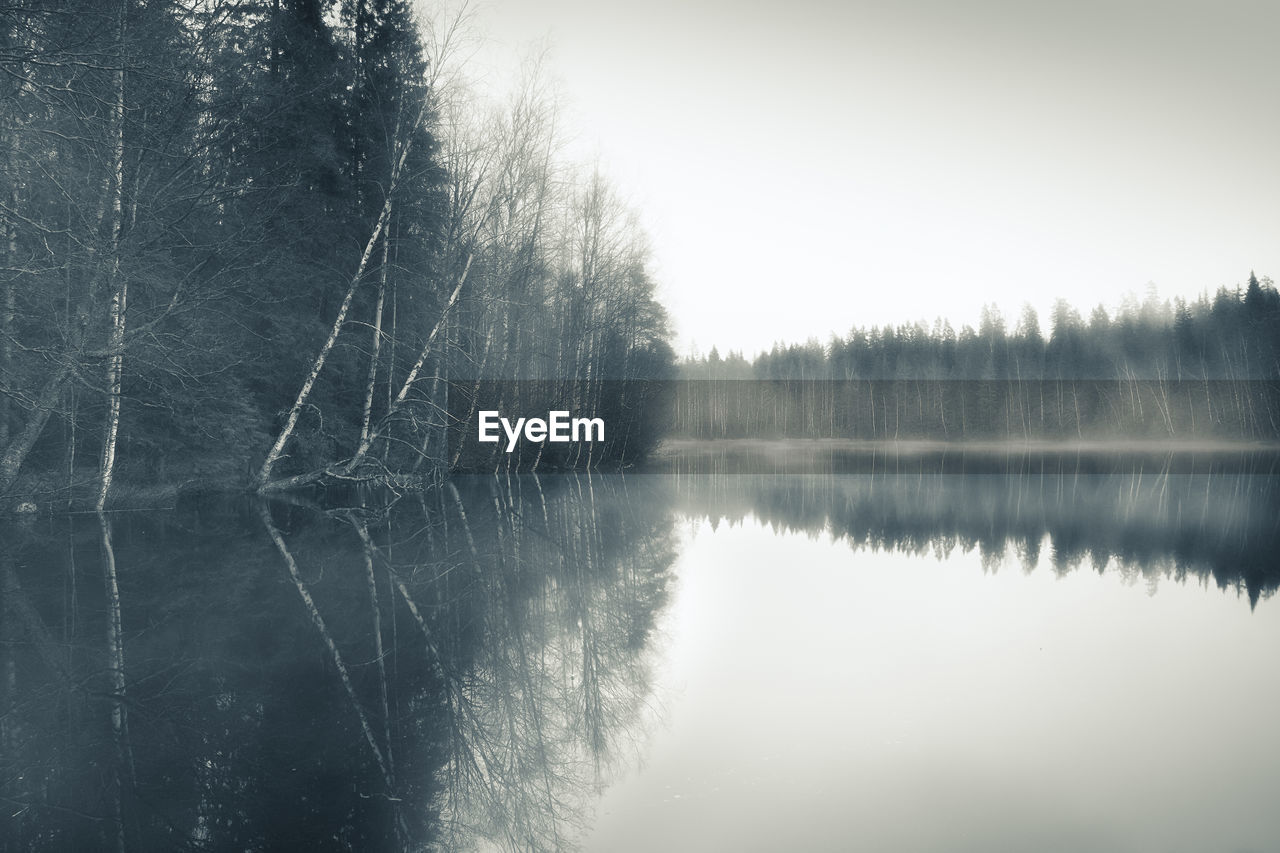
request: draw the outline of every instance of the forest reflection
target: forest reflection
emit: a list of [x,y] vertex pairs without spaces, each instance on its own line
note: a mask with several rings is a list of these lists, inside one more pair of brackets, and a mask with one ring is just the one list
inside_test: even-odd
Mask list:
[[577,835],[595,794],[632,750],[649,688],[651,633],[664,602],[675,548],[669,502],[648,497],[617,477],[460,481],[379,510],[217,502],[194,504],[174,512],[56,518],[3,531],[3,720],[0,792],[8,816],[0,840],[4,850],[305,849],[562,849]]
[[0,529],[2,724],[0,770],[3,850],[296,849],[554,850],[572,848],[591,818],[599,792],[638,761],[650,725],[664,651],[658,627],[667,604],[684,520],[737,524],[750,516],[778,531],[830,536],[855,548],[937,556],[977,549],[992,570],[1012,553],[1026,569],[1119,571],[1146,582],[1194,580],[1240,591],[1254,606],[1280,586],[1280,498],[1276,476],[1233,473],[962,475],[921,470],[908,474],[733,475],[695,474],[458,478],[433,491],[334,507],[205,499],[165,512],[49,517]]
[[766,475],[762,474],[688,475],[678,477],[679,504],[684,514],[711,522],[738,524],[749,514],[779,532],[827,533],[857,550],[889,551],[946,558],[956,550],[980,552],[985,569],[995,570],[1011,556],[1028,572],[1044,564],[1060,575],[1084,567],[1099,571],[1118,571],[1155,589],[1162,578],[1184,583],[1189,577],[1246,595],[1252,608],[1280,587],[1280,477],[1269,474],[1240,474],[1238,460],[1228,464],[1229,473],[1172,473],[1168,471],[1113,473],[955,474],[920,468],[911,473]]

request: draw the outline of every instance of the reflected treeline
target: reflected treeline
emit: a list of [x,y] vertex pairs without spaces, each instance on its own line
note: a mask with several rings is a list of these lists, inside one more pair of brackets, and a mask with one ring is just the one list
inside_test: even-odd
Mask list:
[[1164,444],[1135,441],[1057,443],[1040,441],[1015,442],[849,441],[845,440],[781,441],[740,440],[720,442],[673,440],[664,445],[663,452],[646,462],[643,471],[687,475],[762,474],[779,475],[808,474],[994,474],[1013,475],[1150,474],[1241,474],[1280,475],[1280,447],[1266,443],[1238,443],[1188,442]]
[[984,565],[994,570],[1011,548],[1026,571],[1045,565],[1060,574],[1088,566],[1098,571],[1117,570],[1153,585],[1165,577],[1182,583],[1190,576],[1247,594],[1251,607],[1280,587],[1280,476],[1212,472],[1189,474],[1132,470],[1124,474],[1059,473],[958,475],[920,469],[912,473],[777,476],[761,474],[679,475],[679,505],[686,516],[736,524],[750,514],[778,531],[827,532],[856,548],[946,557],[956,550],[981,552]]
[[3,604],[0,628],[0,798],[6,813],[0,843],[3,850],[556,849],[572,846],[595,794],[639,735],[649,684],[651,638],[675,554],[671,505],[658,478],[583,477],[462,479],[379,510],[220,502],[193,504],[173,512],[51,518],[4,528],[0,543]]

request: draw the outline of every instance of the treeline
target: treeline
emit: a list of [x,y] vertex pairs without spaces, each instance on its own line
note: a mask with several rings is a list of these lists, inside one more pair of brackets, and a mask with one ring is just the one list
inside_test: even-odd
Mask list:
[[1127,378],[1112,380],[852,380],[688,381],[675,384],[672,423],[674,436],[689,438],[781,438],[883,440],[1038,440],[1209,439],[1263,441],[1280,440],[1280,380],[1196,380],[1168,381]]
[[655,300],[639,226],[598,172],[582,174],[560,162],[553,100],[534,67],[502,106],[487,105],[467,91],[456,60],[467,20],[420,21],[403,0],[318,0],[70,3],[33,1],[0,11],[0,216],[0,494],[88,491],[104,504],[116,472],[133,483],[211,478],[269,488],[447,470],[446,399],[486,372],[533,377],[626,377],[666,371],[672,362],[665,316]]
[[1036,312],[1028,306],[1012,334],[997,309],[985,307],[979,329],[964,327],[958,336],[947,321],[894,328],[855,328],[847,337],[793,346],[778,345],[749,362],[737,352],[722,358],[717,351],[684,360],[674,410],[675,434],[699,438],[839,438],[877,440],[1196,438],[1273,440],[1280,437],[1280,295],[1271,281],[1251,275],[1246,288],[1220,291],[1193,302],[1128,299],[1113,318],[1099,306],[1086,324],[1078,312],[1060,300],[1054,309],[1050,335],[1042,334]]
[[1280,294],[1271,280],[1251,274],[1244,288],[1220,288],[1191,302],[1182,299],[1160,300],[1152,288],[1142,302],[1129,294],[1113,315],[1099,304],[1085,321],[1079,310],[1060,298],[1055,304],[1046,334],[1035,309],[1026,305],[1012,332],[997,306],[984,306],[977,330],[966,324],[958,333],[946,319],[895,326],[854,327],[845,337],[834,335],[826,345],[813,338],[804,344],[778,344],[749,360],[739,351],[722,356],[714,346],[708,354],[687,356],[680,367],[683,379],[959,379],[963,380],[1104,379],[1202,380],[1207,379],[1280,379]]

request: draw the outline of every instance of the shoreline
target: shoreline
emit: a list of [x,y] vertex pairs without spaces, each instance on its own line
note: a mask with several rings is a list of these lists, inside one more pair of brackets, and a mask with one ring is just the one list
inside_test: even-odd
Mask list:
[[899,455],[956,451],[993,454],[1028,453],[1064,453],[1127,455],[1162,453],[1199,453],[1280,452],[1280,441],[1216,439],[1174,439],[1160,440],[1122,439],[1078,439],[1068,440],[1046,439],[992,440],[880,439],[812,438],[721,438],[715,439],[665,438],[652,455],[657,457],[693,448],[795,449],[817,450],[830,449],[861,451],[892,450]]
[[[904,439],[900,440],[756,438],[708,439],[674,438],[663,440],[647,458],[632,467],[593,470],[591,474],[627,473],[639,475],[689,473],[678,463],[687,462],[693,467],[706,460],[727,461],[733,473],[749,473],[752,462],[764,463],[760,473],[874,473],[886,470],[879,461],[918,463],[920,471],[935,470],[939,473],[1016,473],[1028,470],[998,463],[971,471],[953,466],[971,460],[983,461],[1004,460],[1058,462],[1070,459],[1117,462],[1153,460],[1194,462],[1274,456],[1280,462],[1280,441],[1248,441],[1197,439],[1151,441],[1126,439],[1065,441],[1042,439],[1012,441]],[[245,479],[224,476],[190,477],[160,481],[115,480],[106,512],[173,510],[184,498],[255,496]],[[38,477],[4,498],[0,518],[19,519],[49,514],[92,513],[93,482],[88,481],[72,486],[54,486]],[[449,477],[492,476],[490,472],[463,470],[452,472]],[[1269,470],[1233,470],[1237,473],[1280,474],[1280,469],[1273,465]],[[575,472],[563,470],[538,471],[540,476],[556,476]],[[287,492],[265,496],[271,500],[286,499]],[[1196,473],[1194,466],[1184,472],[1165,468],[1170,473]],[[336,494],[336,490],[318,487],[320,493]],[[706,473],[727,471],[718,465]],[[1040,473],[1054,473],[1041,465]]]

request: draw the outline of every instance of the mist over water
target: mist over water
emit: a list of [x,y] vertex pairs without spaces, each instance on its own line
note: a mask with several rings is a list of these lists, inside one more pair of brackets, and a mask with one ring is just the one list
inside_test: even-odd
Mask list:
[[1280,699],[1280,615],[1271,599],[1280,583],[1280,483],[1275,475],[1225,470],[950,474],[924,465],[899,473],[722,474],[693,461],[671,473],[456,478],[441,489],[394,499],[370,494],[330,507],[199,500],[169,511],[43,518],[3,527],[3,752],[4,849],[361,849],[849,849],[1267,849],[1280,839],[1267,799],[1280,783],[1280,736],[1268,721]]

